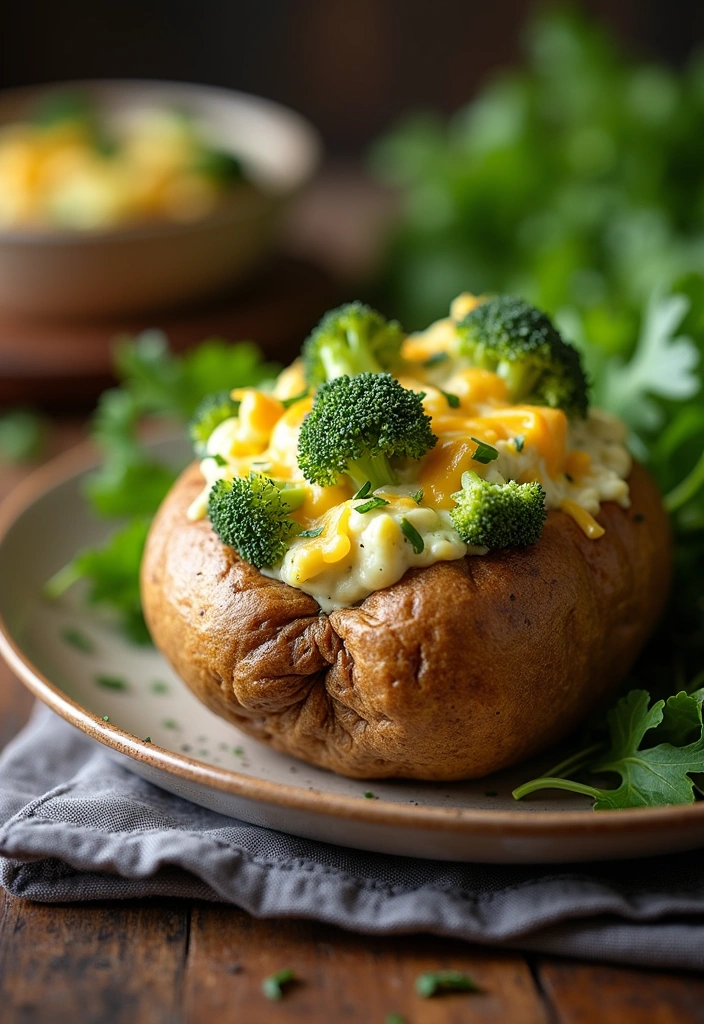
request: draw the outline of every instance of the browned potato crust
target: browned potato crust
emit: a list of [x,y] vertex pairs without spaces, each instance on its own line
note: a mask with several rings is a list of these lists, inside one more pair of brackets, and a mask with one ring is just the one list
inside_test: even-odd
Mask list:
[[356,778],[405,777],[433,780],[479,777],[523,759],[566,735],[593,707],[613,694],[661,612],[670,581],[670,545],[667,519],[654,483],[642,467],[635,465],[630,478],[632,509],[625,511],[611,502],[603,505],[599,519],[608,532],[600,540],[589,540],[565,513],[550,511],[540,541],[531,548],[500,551],[408,571],[396,585],[371,595],[358,606],[323,615],[311,596],[264,576],[218,540],[207,521],[189,522],[185,510],[203,486],[197,463],[186,469],[165,501],[152,527],[143,564],[142,586],[145,615],[154,640],[192,690],[210,708],[256,738],[307,761]]

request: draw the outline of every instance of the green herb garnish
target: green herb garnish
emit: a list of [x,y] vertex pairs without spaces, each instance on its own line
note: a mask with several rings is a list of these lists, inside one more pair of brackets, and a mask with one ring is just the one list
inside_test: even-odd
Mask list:
[[375,794],[371,791],[365,791],[363,795],[367,799],[376,799],[376,798]]
[[371,493],[372,488],[371,485],[371,481],[366,481],[353,497],[352,501],[353,500],[364,498]]
[[102,721],[109,723],[110,721],[109,715],[108,717],[107,715],[102,717]]
[[296,976],[293,968],[285,968],[263,979],[261,986],[261,990],[266,998],[273,1001],[280,1001],[284,995],[283,987],[296,980]]
[[[574,755],[548,775],[527,782],[512,793],[516,800],[543,789],[559,789],[591,797],[597,810],[660,806],[670,804],[686,804],[694,802],[693,781],[689,775],[704,772],[704,738],[702,726],[702,706],[704,690],[700,689],[691,694],[682,691],[650,706],[649,694],[642,690],[632,690],[607,713],[608,741],[594,745]],[[621,777],[621,784],[614,788],[604,788],[564,777],[575,774],[588,778],[613,773]]]
[[424,998],[428,998],[443,992],[476,992],[480,991],[479,987],[469,975],[453,970],[423,973],[416,979],[415,986],[417,993]]
[[213,459],[219,467],[223,467],[227,465],[227,461],[221,454],[217,453],[208,456],[206,456]]
[[308,538],[315,538],[321,535],[323,531],[323,526],[314,529],[302,531],[298,534],[299,537]]
[[415,554],[419,554],[423,552],[425,545],[422,537],[411,523],[405,517],[400,520],[401,529],[405,537],[411,544]]
[[499,457],[497,449],[474,437],[470,439],[475,442],[478,446],[471,459],[482,464],[487,464],[493,461]]
[[378,496],[374,496],[367,501],[360,505],[356,506],[354,510],[359,513],[363,514],[377,508],[389,505],[389,501]]
[[282,399],[281,403],[285,409],[287,409],[297,402],[307,397],[309,393],[309,389],[305,389],[305,390],[296,395],[286,399]]
[[445,398],[449,406],[454,409],[459,408],[460,404],[460,399],[458,395],[439,389],[441,393]]
[[424,493],[422,488],[420,488],[412,495],[412,499],[416,502],[416,504],[420,505],[423,499]]
[[449,353],[445,352],[438,352],[427,358],[421,365],[425,368],[432,368],[443,363],[449,359]]
[[101,688],[118,692],[123,692],[130,688],[125,679],[121,677],[108,675],[99,674],[94,677],[94,682]]
[[79,630],[73,627],[67,627],[62,630],[61,636],[68,644],[85,653],[92,653],[95,648],[93,641]]
[[514,444],[517,452],[522,452],[525,444],[525,435],[516,435],[514,439]]

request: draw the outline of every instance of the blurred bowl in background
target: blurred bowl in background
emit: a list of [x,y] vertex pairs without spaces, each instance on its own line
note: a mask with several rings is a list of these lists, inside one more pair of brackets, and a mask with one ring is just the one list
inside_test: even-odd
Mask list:
[[158,220],[106,229],[75,231],[58,228],[0,230],[0,313],[15,316],[76,318],[109,316],[183,306],[221,292],[245,278],[272,247],[275,226],[285,204],[311,179],[320,161],[321,145],[315,129],[297,113],[270,101],[234,91],[184,83],[118,80],[74,82],[0,92],[0,126],[27,120],[40,99],[50,91],[72,90],[94,103],[108,123],[118,123],[141,108],[177,109],[192,116],[209,142],[238,157],[253,188],[233,189],[212,211],[198,219],[181,222]]

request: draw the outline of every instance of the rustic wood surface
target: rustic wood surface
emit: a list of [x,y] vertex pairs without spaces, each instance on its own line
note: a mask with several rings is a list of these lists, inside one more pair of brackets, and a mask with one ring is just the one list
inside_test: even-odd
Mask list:
[[[234,908],[191,901],[148,900],[77,905],[39,905],[20,900],[0,891],[0,1020],[5,1024],[210,1024],[224,1020],[247,1024],[363,1022],[369,1024],[459,1024],[477,1022],[512,1024],[688,1024],[704,1021],[704,980],[690,975],[623,968],[498,952],[429,936],[363,937],[311,922],[280,920],[259,921]],[[30,712],[31,698],[4,665],[0,663],[0,748],[18,731]],[[471,974],[482,991],[421,1000],[414,990],[414,981],[423,971],[454,968]],[[262,978],[287,966],[295,970],[297,979],[280,1003],[267,1001],[260,990]],[[48,454],[54,454],[80,440],[83,428],[76,422],[54,426]],[[0,499],[17,483],[27,468],[0,466]]]

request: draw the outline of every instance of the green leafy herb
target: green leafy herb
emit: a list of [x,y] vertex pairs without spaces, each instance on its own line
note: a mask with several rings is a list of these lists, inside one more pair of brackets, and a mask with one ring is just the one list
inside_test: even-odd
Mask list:
[[416,979],[415,986],[417,993],[425,999],[444,992],[480,992],[479,986],[469,975],[455,970],[445,970],[436,972],[429,972],[422,974]]
[[452,393],[446,392],[440,389],[441,393],[445,398],[448,404],[452,408],[459,408],[460,404],[460,400],[458,395]]
[[607,362],[598,378],[594,401],[618,415],[636,431],[653,430],[661,426],[665,416],[664,408],[653,401],[653,396],[680,401],[690,398],[698,392],[700,385],[695,369],[700,358],[693,340],[677,333],[690,307],[690,300],[684,295],[655,295],[647,304],[636,349],[628,362],[617,356]]
[[108,675],[99,674],[94,677],[94,680],[97,685],[104,689],[121,692],[126,691],[129,687],[125,679],[121,677]]
[[362,504],[355,507],[355,511],[361,514],[363,514],[377,508],[389,505],[389,501],[378,496],[374,496]]
[[372,489],[371,485],[371,481],[366,481],[353,497],[352,501],[353,500],[364,498],[370,493]]
[[285,968],[263,979],[261,986],[261,990],[266,998],[273,1001],[280,1001],[284,995],[284,987],[297,979],[293,968]]
[[[594,798],[594,810],[617,809],[693,803],[694,799],[692,773],[704,773],[704,742],[701,705],[704,693],[687,694],[683,691],[651,705],[648,693],[642,690],[632,690],[607,713],[609,748],[590,749],[574,756],[557,769],[555,775],[540,777],[517,788],[513,794],[516,800],[544,788],[562,789]],[[612,788],[602,788],[560,776],[560,768],[590,777],[613,773],[621,778],[620,786]]]
[[413,500],[419,505],[421,504],[423,499],[424,493],[422,488],[419,488],[412,496]]
[[118,614],[121,623],[130,638],[138,643],[149,642],[149,635],[142,615],[139,582],[139,570],[150,521],[140,517],[133,520],[113,534],[103,548],[88,549],[80,552],[72,562],[58,573],[45,585],[44,592],[49,599],[56,599],[78,579],[84,579],[88,582],[87,601],[92,604],[107,607]]
[[151,736],[148,736],[144,738],[143,742],[149,744],[153,743],[152,742]]
[[425,546],[423,538],[412,524],[404,517],[400,521],[400,526],[405,538],[411,543],[414,553],[419,554],[423,552]]
[[110,720],[109,716],[103,716],[101,720],[109,724]]
[[482,464],[487,464],[497,459],[499,455],[497,449],[474,437],[470,439],[475,442],[478,446],[471,459]]
[[323,531],[323,526],[317,528],[308,530],[302,531],[298,534],[299,537],[308,538],[315,538],[321,535]]
[[432,368],[445,362],[449,359],[449,352],[437,352],[426,359],[422,364],[424,368]]
[[121,386],[102,393],[92,424],[92,437],[103,453],[102,467],[87,480],[86,494],[95,512],[108,518],[128,518],[101,548],[85,550],[45,586],[46,596],[55,599],[80,578],[88,581],[88,602],[112,609],[128,636],[136,642],[149,642],[150,638],[142,615],[139,585],[139,568],[150,521],[174,481],[180,468],[157,461],[141,441],[140,424],[146,419],[185,424],[207,396],[223,390],[260,384],[278,373],[278,366],[263,362],[259,349],[249,341],[233,345],[219,339],[208,340],[181,356],[170,353],[165,335],[158,331],[147,331],[133,339],[122,339],[116,347],[115,364]]
[[525,444],[525,435],[516,435],[514,439],[514,444],[517,452],[522,452]]
[[208,456],[213,459],[219,467],[227,466],[227,460],[223,456],[218,453]]
[[296,395],[286,399],[282,399],[281,402],[285,409],[289,408],[294,404],[308,397],[309,389],[305,389],[305,390]]
[[376,798],[375,794],[371,791],[365,791],[363,795],[367,799],[376,799]]
[[95,646],[92,640],[81,631],[73,627],[67,627],[62,630],[61,636],[68,644],[85,653],[90,653],[94,651]]
[[156,695],[162,695],[168,693],[168,685],[161,681],[155,681],[151,683],[150,688],[151,692]]
[[41,455],[45,443],[47,432],[46,421],[35,413],[25,410],[18,409],[0,415],[0,458],[12,463],[18,463],[35,459]]

